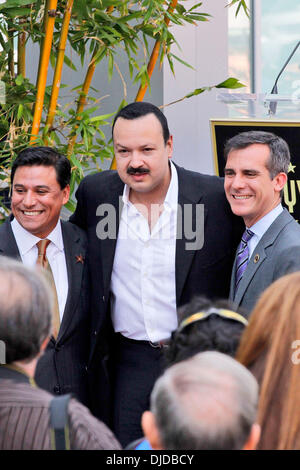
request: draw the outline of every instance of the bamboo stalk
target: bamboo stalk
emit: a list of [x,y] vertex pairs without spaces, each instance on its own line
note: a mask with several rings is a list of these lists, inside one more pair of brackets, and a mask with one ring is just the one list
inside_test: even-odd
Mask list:
[[10,46],[8,54],[8,68],[11,79],[13,80],[15,76],[14,59],[14,39],[13,34],[14,36],[14,31],[13,24],[11,20],[8,20],[7,25],[8,41]]
[[[95,57],[95,51],[93,55],[93,56],[88,68],[81,92],[76,111],[76,115],[77,115],[82,112],[86,103],[86,97],[88,93],[94,73],[95,72],[96,64],[94,57]],[[69,156],[72,154],[73,150],[76,140],[76,135],[73,135],[69,140],[67,151],[67,155]],[[77,118],[78,120],[81,118]]]
[[[157,39],[153,48],[147,68],[147,72],[150,79],[154,70],[159,54],[160,46],[161,42]],[[147,82],[144,86],[140,86],[135,101],[143,101],[143,99],[148,87],[148,86]],[[172,13],[176,7],[178,0],[172,0],[169,6],[167,12]],[[110,169],[115,170],[116,168],[116,160],[114,156],[113,158],[110,167]],[[168,26],[170,22],[170,20],[165,14],[164,21],[167,27]]]
[[[26,51],[25,47],[26,39],[26,35],[25,31],[19,31],[18,36],[18,72],[17,70],[18,75],[21,74],[24,78],[26,75]],[[25,23],[26,19],[21,19],[19,24],[22,25],[22,23]]]
[[[157,40],[152,51],[152,52],[148,65],[147,70],[149,78],[150,79],[152,75],[154,69],[159,55],[160,46],[161,42]],[[136,97],[135,101],[142,101],[146,92],[148,87],[148,83],[147,82],[144,86],[140,86],[139,90]],[[172,13],[176,7],[178,0],[172,0],[169,6],[167,12]],[[164,21],[167,27],[168,26],[170,22],[170,18],[168,18],[165,14]]]
[[44,35],[41,42],[40,51],[39,62],[38,66],[37,81],[40,74],[41,60],[41,59],[43,55],[44,46],[45,38],[46,27],[48,20],[48,16],[49,6],[50,0],[46,0],[45,4],[45,8],[44,12],[43,21],[41,28],[44,34]]
[[[76,111],[76,115],[82,112],[86,103],[86,97],[88,93],[94,73],[95,72],[96,64],[94,58],[95,56],[95,52],[94,52],[86,74],[86,75],[82,88],[81,92]],[[73,150],[76,140],[76,134],[69,139],[69,141],[67,151],[67,155],[69,156],[72,154]],[[107,13],[109,14],[110,13],[114,10],[114,6],[111,6],[107,8]]]
[[[57,59],[56,64],[52,86],[52,90],[46,123],[50,128],[52,126],[56,110],[60,86],[62,72],[64,60],[65,51],[68,32],[71,15],[73,6],[74,0],[68,0],[66,5],[62,27]],[[45,139],[45,143],[47,146],[47,139]]]
[[55,16],[57,4],[57,0],[49,0],[49,9],[45,35],[44,46],[41,59],[40,66],[39,74],[37,84],[37,94],[35,106],[34,113],[32,128],[31,132],[30,143],[33,143],[39,131],[42,114],[44,99],[47,77],[48,67],[50,56],[51,49],[52,45],[53,33],[55,21]]

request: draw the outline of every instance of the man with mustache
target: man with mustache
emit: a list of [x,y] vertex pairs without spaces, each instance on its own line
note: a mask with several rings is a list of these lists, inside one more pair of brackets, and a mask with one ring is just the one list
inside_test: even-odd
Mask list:
[[[234,217],[231,213],[224,194],[222,179],[217,177],[201,175],[181,168],[172,163],[173,141],[166,118],[157,107],[149,103],[135,102],[125,107],[116,115],[113,125],[113,142],[118,172],[106,171],[86,177],[81,183],[76,194],[78,202],[76,211],[70,220],[88,231],[92,288],[93,332],[90,362],[98,375],[99,396],[97,416],[103,416],[99,406],[108,406],[104,396],[105,374],[100,375],[100,366],[106,371],[110,357],[110,371],[112,375],[113,429],[123,446],[142,435],[140,424],[141,414],[148,408],[150,395],[154,383],[161,371],[162,348],[177,326],[177,307],[186,303],[196,294],[212,297],[227,297],[229,290],[229,280],[237,238],[234,226]],[[112,323],[114,334],[109,333]],[[222,229],[222,238],[217,232]]]

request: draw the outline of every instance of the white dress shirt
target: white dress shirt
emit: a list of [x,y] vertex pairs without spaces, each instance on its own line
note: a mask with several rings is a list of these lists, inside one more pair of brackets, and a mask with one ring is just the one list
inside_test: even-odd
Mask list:
[[268,213],[252,226],[249,228],[254,234],[248,243],[249,259],[250,259],[252,255],[255,248],[264,234],[269,228],[274,221],[279,215],[283,210],[281,203],[279,203],[275,208]]
[[178,178],[175,166],[171,162],[171,180],[164,203],[164,209],[150,233],[148,221],[129,200],[129,187],[125,185],[123,195],[123,205],[111,279],[111,289],[112,295],[111,305],[113,326],[116,331],[129,338],[156,342],[170,337],[171,333],[177,326],[175,272],[175,260],[177,225],[178,183]]
[[[61,322],[62,319],[68,293],[68,279],[67,270],[60,219],[56,226],[50,234],[46,238],[51,241],[46,250],[46,255],[50,265],[54,279],[56,288]],[[15,218],[11,223],[12,230],[24,265],[30,267],[34,267],[36,263],[38,255],[38,249],[36,244],[40,239],[23,228]]]

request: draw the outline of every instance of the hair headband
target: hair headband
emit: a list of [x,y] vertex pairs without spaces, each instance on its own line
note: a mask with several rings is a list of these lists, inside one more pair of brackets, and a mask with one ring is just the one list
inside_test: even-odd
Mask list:
[[208,317],[212,314],[215,314],[220,316],[224,318],[235,320],[241,323],[246,326],[248,325],[248,321],[241,315],[237,313],[230,310],[224,309],[214,308],[210,308],[208,311],[204,312],[198,312],[193,314],[182,321],[177,330],[176,333],[178,333],[181,331],[188,325],[195,322],[206,319]]

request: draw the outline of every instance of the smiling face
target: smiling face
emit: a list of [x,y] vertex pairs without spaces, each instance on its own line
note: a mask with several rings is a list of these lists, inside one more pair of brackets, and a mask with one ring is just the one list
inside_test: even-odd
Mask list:
[[170,170],[168,162],[172,155],[172,137],[170,137],[165,145],[161,124],[153,113],[131,120],[120,117],[116,121],[113,134],[114,148],[118,173],[123,182],[131,188],[131,195],[137,194],[146,198],[150,197],[154,200],[165,196],[170,182]]
[[35,165],[33,166],[21,166],[17,168],[13,179],[12,198],[11,204],[13,215],[24,229],[36,236],[40,238],[46,238],[55,227],[59,219],[61,208],[68,201],[70,189],[68,184],[63,190],[57,181],[55,168],[52,166]]
[[225,193],[234,214],[242,216],[247,227],[250,227],[277,206],[280,201],[280,193],[286,182],[288,176],[284,173],[278,173],[272,181],[267,165],[270,157],[270,150],[267,144],[253,144],[242,149],[231,150],[228,155],[225,170]]

